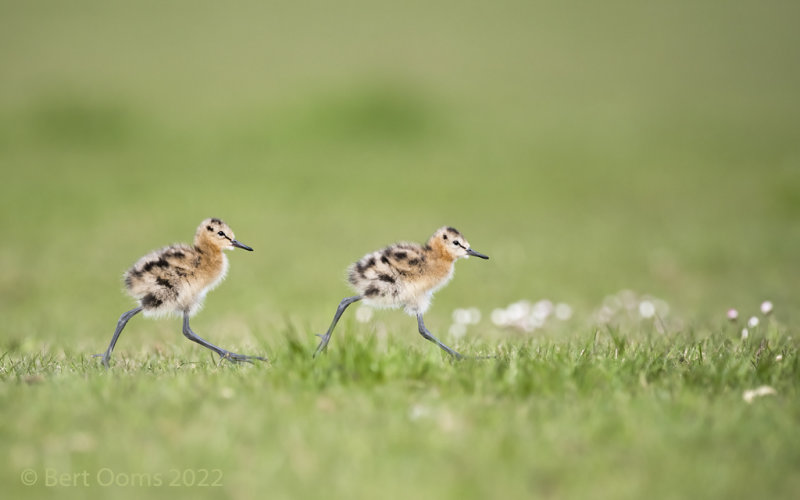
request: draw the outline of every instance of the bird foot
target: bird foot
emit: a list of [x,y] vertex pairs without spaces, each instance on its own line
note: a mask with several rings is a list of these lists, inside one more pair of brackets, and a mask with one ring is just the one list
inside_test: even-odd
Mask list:
[[227,351],[220,353],[221,358],[229,361],[238,363],[245,362],[253,364],[251,360],[256,360],[268,362],[268,359],[263,357],[257,356],[252,356],[235,353]]
[[100,353],[96,354],[93,354],[92,357],[102,357],[102,363],[106,368],[110,367],[109,363],[110,357],[107,353]]
[[322,339],[320,342],[313,355],[314,358],[327,347],[328,343],[330,339],[330,334],[315,334]]

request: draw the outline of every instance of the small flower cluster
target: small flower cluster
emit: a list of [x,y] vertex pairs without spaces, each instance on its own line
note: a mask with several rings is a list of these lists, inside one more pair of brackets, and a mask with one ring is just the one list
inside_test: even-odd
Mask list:
[[670,308],[666,301],[649,295],[640,295],[630,290],[622,290],[616,294],[605,297],[603,304],[593,315],[596,322],[602,324],[607,324],[613,321],[629,321],[645,319],[645,320],[657,317],[663,320],[669,314]]
[[769,386],[764,385],[752,390],[746,390],[743,394],[743,399],[747,404],[752,404],[755,399],[760,397],[772,395],[776,395],[777,393],[775,389]]
[[549,319],[553,318],[563,321],[569,320],[573,314],[572,306],[562,302],[554,303],[548,299],[543,299],[533,303],[526,300],[517,301],[504,308],[494,309],[491,315],[491,319],[495,326],[513,328],[523,332],[531,332],[544,326]]
[[448,331],[451,336],[455,338],[462,338],[466,333],[468,325],[474,325],[480,322],[481,316],[480,309],[474,308],[463,309],[459,308],[454,310],[452,316],[453,323],[450,327]]
[[[750,330],[756,328],[760,323],[759,316],[753,315],[747,321],[746,327],[742,328],[741,335],[742,340],[747,339],[749,336]],[[762,302],[760,309],[763,316],[768,316],[772,314],[774,306],[772,302],[768,300]],[[732,308],[727,311],[727,316],[728,320],[734,323],[738,321],[739,313],[736,309]]]
[[355,316],[357,321],[361,323],[367,323],[372,319],[373,315],[373,310],[371,307],[364,305],[360,305],[356,311]]
[[[669,318],[670,308],[666,301],[649,295],[640,295],[630,290],[622,290],[616,294],[605,297],[601,306],[594,311],[591,319],[593,323],[601,325],[640,322],[644,320],[653,320],[659,332],[679,328],[682,323],[679,318]],[[562,302],[555,303],[547,298],[534,302],[524,299],[512,303],[503,308],[497,308],[492,311],[490,317],[495,326],[512,329],[522,332],[529,333],[544,327],[551,320],[566,321],[573,317],[573,309],[569,304]],[[449,336],[459,339],[465,336],[469,327],[478,324],[482,318],[482,312],[476,307],[454,309],[452,316],[452,323],[448,330]],[[763,320],[756,315],[748,318],[741,332],[741,339],[748,338],[750,331],[758,326]],[[373,316],[373,309],[363,305],[356,310],[356,321],[363,323],[369,322]],[[766,317],[773,313],[773,303],[765,300],[760,307],[761,316]],[[738,310],[731,308],[726,314],[729,321],[736,323],[740,319]]]

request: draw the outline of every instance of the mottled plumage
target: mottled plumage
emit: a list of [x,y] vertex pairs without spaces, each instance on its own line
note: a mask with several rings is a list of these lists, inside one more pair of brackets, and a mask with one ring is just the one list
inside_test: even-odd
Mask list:
[[152,252],[139,259],[124,275],[125,286],[130,295],[140,301],[145,316],[157,316],[170,313],[194,315],[200,308],[207,292],[217,286],[227,276],[228,260],[223,250],[233,248],[234,235],[230,228],[223,222],[218,219],[208,219],[201,224],[196,233],[193,246],[182,244],[175,244]]
[[348,281],[359,295],[344,299],[340,304],[332,323],[319,345],[315,355],[327,346],[331,333],[343,311],[352,303],[361,300],[372,306],[384,308],[403,308],[409,314],[417,317],[420,333],[427,339],[432,341],[451,354],[460,357],[460,355],[440,342],[427,331],[421,318],[429,307],[434,293],[449,282],[453,275],[455,261],[472,255],[485,259],[489,257],[472,250],[463,235],[452,227],[442,227],[431,236],[425,245],[404,242],[394,244],[377,251],[369,253],[348,268]]
[[152,252],[139,259],[124,275],[125,288],[139,302],[139,306],[121,316],[109,347],[103,355],[103,362],[106,366],[120,333],[129,319],[140,311],[146,316],[159,316],[172,313],[183,316],[184,322],[183,332],[186,337],[216,352],[222,357],[235,361],[245,361],[264,358],[246,356],[230,352],[215,346],[195,335],[189,326],[189,318],[200,309],[207,293],[221,282],[227,273],[228,261],[223,251],[236,247],[251,251],[250,247],[238,242],[229,226],[219,219],[213,218],[202,221],[196,232],[193,246],[175,244]]

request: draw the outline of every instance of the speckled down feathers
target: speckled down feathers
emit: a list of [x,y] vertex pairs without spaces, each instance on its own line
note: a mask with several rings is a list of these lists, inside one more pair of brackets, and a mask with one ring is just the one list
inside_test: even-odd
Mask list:
[[221,282],[227,273],[228,261],[224,254],[214,255],[205,255],[197,249],[183,244],[176,244],[155,251],[141,258],[124,276],[125,284],[128,291],[144,308],[145,315],[157,316],[173,312],[180,313],[187,310],[191,316],[201,308],[205,294]]
[[[193,246],[182,244],[174,244],[149,253],[137,261],[124,275],[125,286],[129,294],[138,300],[143,309],[143,313],[148,316],[158,316],[171,313],[182,314],[186,312],[191,315],[195,314],[201,307],[206,294],[223,280],[228,270],[228,259],[223,252],[229,240],[233,239],[233,233],[227,225],[218,219],[206,219],[198,228]],[[224,232],[228,238],[224,241],[216,235],[220,231]]]
[[461,256],[454,254],[446,244],[447,236],[463,240],[463,236],[453,228],[446,227],[438,230],[425,245],[406,242],[397,243],[376,251],[369,253],[348,268],[348,281],[357,292],[364,297],[364,302],[373,306],[385,308],[403,307],[407,313],[414,315],[423,313],[428,309],[434,292],[448,283],[453,275],[455,260]]

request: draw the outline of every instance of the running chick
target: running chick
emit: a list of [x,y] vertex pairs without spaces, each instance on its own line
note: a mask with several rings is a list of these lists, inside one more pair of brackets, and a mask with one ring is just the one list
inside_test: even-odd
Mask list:
[[429,307],[434,292],[446,285],[453,276],[455,260],[472,255],[486,260],[490,257],[471,249],[465,238],[453,227],[443,227],[436,231],[424,246],[413,243],[398,243],[366,255],[348,268],[348,280],[358,295],[343,299],[339,305],[329,328],[316,349],[314,357],[326,348],[330,340],[332,332],[345,309],[351,304],[363,299],[366,304],[381,308],[403,308],[409,315],[416,316],[420,335],[458,359],[464,357],[441,342],[426,329],[423,320],[423,315]]
[[138,313],[143,311],[145,316],[161,316],[173,313],[183,316],[183,334],[189,339],[215,352],[225,359],[238,362],[254,359],[266,361],[265,358],[234,353],[216,346],[197,336],[190,328],[189,320],[201,307],[206,294],[223,280],[227,272],[229,262],[222,250],[230,250],[236,247],[249,251],[254,249],[237,241],[230,227],[218,218],[203,220],[196,232],[193,246],[175,244],[153,252],[141,258],[124,275],[125,286],[129,294],[139,301],[139,306],[122,314],[107,350],[101,355],[103,364],[108,368],[110,357],[120,334],[128,321]]

